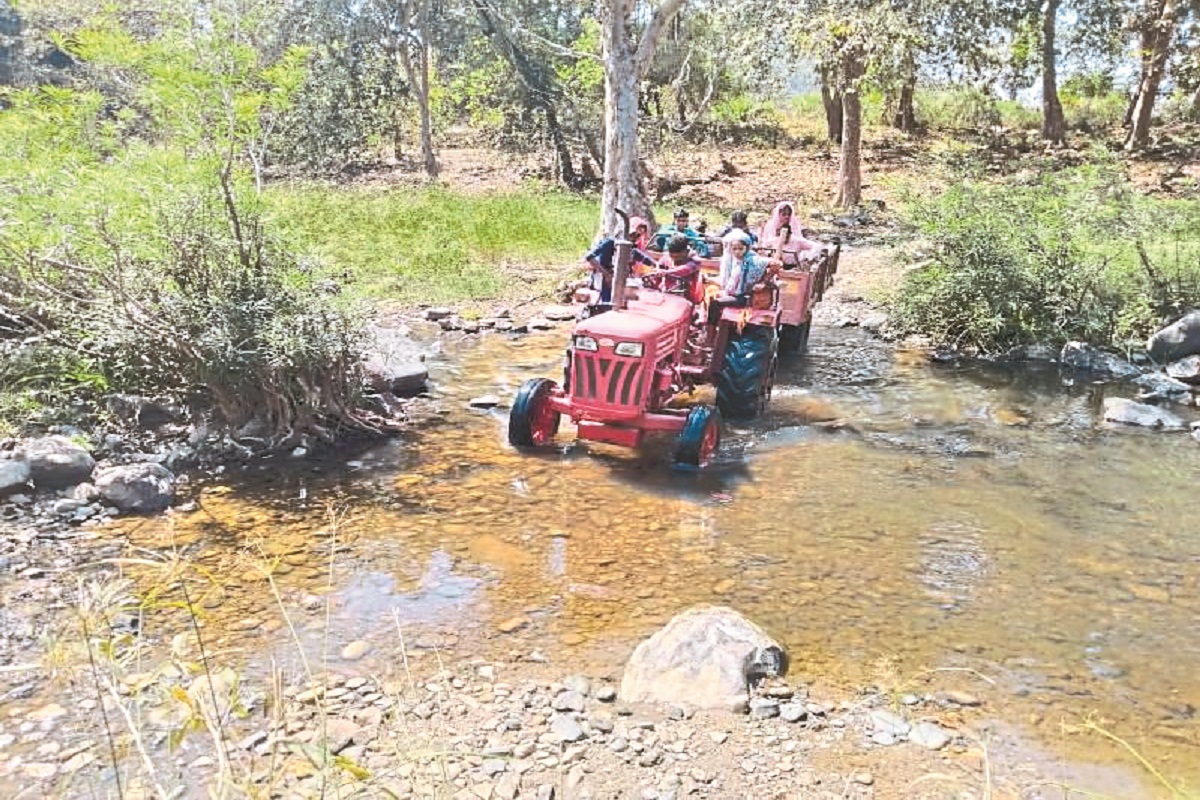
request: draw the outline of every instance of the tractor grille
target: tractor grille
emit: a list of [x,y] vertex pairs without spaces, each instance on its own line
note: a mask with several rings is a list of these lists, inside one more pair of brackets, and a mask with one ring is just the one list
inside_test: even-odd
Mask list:
[[576,397],[580,400],[634,406],[640,405],[643,397],[642,361],[612,358],[585,351],[576,350],[573,377]]

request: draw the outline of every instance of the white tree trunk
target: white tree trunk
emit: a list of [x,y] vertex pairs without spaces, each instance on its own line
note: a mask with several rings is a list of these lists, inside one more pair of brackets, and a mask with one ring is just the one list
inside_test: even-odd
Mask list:
[[665,0],[654,13],[639,41],[635,41],[631,34],[632,0],[599,0],[602,23],[601,42],[605,71],[605,110],[604,181],[601,212],[601,232],[606,235],[618,231],[620,224],[615,208],[654,221],[641,177],[638,142],[638,90],[640,82],[651,62],[660,36],[666,25],[682,6],[685,0]]

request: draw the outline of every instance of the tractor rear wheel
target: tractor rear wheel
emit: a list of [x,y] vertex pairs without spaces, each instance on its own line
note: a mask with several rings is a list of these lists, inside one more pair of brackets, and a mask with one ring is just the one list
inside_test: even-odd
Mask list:
[[550,399],[556,387],[554,381],[542,378],[534,378],[526,381],[519,389],[510,414],[508,433],[509,443],[517,447],[536,447],[544,445],[550,441],[558,431],[561,415],[551,406]]
[[705,405],[692,408],[687,418],[685,425],[678,438],[674,454],[675,467],[692,468],[703,468],[709,464],[719,448],[720,438],[720,414],[714,407]]
[[772,384],[777,354],[777,340],[774,328],[745,328],[741,335],[730,339],[716,384],[717,404],[724,417],[749,419],[756,417],[765,405]]
[[810,328],[810,322],[799,325],[782,325],[779,330],[779,351],[781,355],[793,355],[806,351]]

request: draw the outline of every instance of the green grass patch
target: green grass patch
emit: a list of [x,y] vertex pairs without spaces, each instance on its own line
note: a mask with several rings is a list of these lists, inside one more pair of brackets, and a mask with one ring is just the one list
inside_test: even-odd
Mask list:
[[266,199],[274,229],[283,235],[294,250],[350,282],[353,292],[366,297],[412,303],[442,303],[504,296],[511,288],[578,261],[592,239],[599,211],[597,201],[547,189],[531,188],[483,194],[464,194],[440,187],[342,188],[316,183],[296,183],[269,188]]

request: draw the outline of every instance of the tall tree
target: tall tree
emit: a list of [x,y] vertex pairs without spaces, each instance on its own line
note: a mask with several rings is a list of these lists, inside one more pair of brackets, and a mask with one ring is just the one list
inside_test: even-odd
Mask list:
[[433,0],[402,0],[397,5],[396,24],[391,32],[399,39],[397,49],[409,84],[417,101],[420,130],[419,139],[423,166],[428,178],[436,179],[440,170],[433,144],[430,74],[432,51],[429,6]]
[[1154,106],[1167,66],[1178,23],[1178,6],[1176,0],[1158,0],[1153,24],[1143,42],[1149,45],[1148,51],[1143,51],[1143,71],[1132,108],[1131,121],[1132,125],[1125,143],[1125,150],[1132,151],[1143,147],[1148,139]]
[[1042,106],[1043,110],[1042,133],[1043,139],[1060,144],[1065,140],[1065,123],[1062,106],[1058,96],[1057,79],[1057,57],[1056,42],[1057,22],[1060,0],[1044,0],[1042,11]]
[[[617,222],[616,208],[650,219],[653,217],[640,172],[638,137],[638,91],[640,82],[649,69],[659,40],[669,22],[684,4],[686,0],[664,0],[657,6],[639,11],[636,0],[598,0],[598,13],[601,23],[601,42],[605,73],[605,135],[601,227],[606,233],[615,230]],[[635,29],[635,18],[650,16],[639,36]]]

